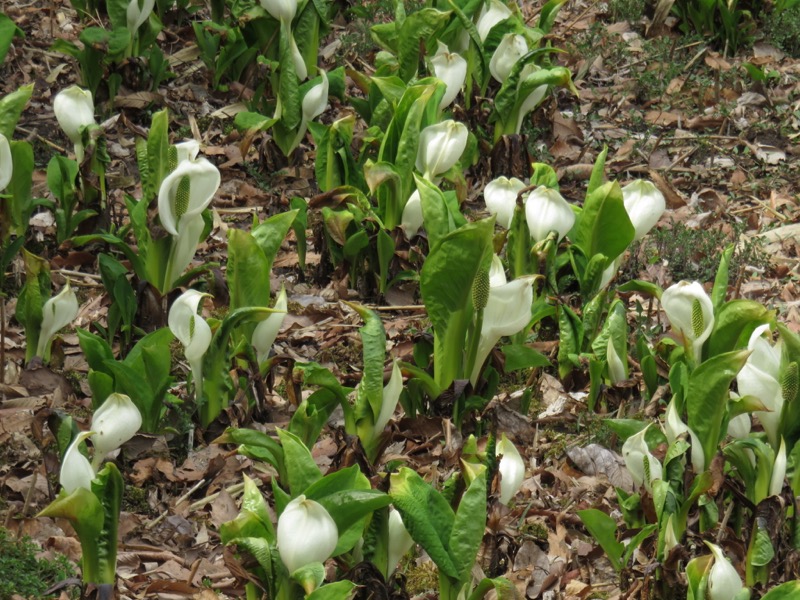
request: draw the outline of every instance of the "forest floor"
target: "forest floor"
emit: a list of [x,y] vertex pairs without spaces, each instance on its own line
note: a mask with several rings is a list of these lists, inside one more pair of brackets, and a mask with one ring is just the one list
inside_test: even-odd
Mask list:
[[[525,131],[530,156],[557,169],[565,198],[582,199],[591,166],[604,145],[608,145],[608,177],[624,180],[651,178],[666,196],[668,208],[655,231],[631,252],[619,280],[637,277],[665,286],[682,279],[712,282],[723,247],[736,242],[734,294],[766,303],[794,332],[800,332],[800,203],[800,64],[764,39],[728,58],[701,39],[681,35],[669,20],[658,36],[645,37],[646,17],[629,22],[597,1],[569,0],[559,15],[550,43],[563,51],[555,60],[571,69],[580,96],[560,91],[535,113]],[[600,507],[619,517],[614,486],[631,487],[613,432],[584,405],[586,380],[559,382],[553,370],[539,370],[526,377],[503,379],[500,392],[486,410],[523,452],[529,469],[517,500],[510,508],[496,506],[490,516],[480,563],[485,572],[508,577],[526,598],[640,598],[653,569],[652,552],[642,549],[630,570],[618,575],[576,515],[581,508]],[[243,473],[265,486],[271,475],[263,466],[236,454],[234,447],[211,443],[226,425],[252,426],[269,432],[286,425],[294,407],[287,392],[287,372],[276,372],[262,401],[270,422],[251,422],[252,413],[239,401],[227,410],[218,429],[196,434],[194,447],[186,449],[186,435],[136,436],[117,460],[128,484],[120,523],[119,590],[123,598],[241,598],[246,577],[240,557],[219,543],[219,525],[236,517]],[[124,193],[138,194],[134,139],[156,108],[169,107],[174,141],[193,137],[221,171],[223,184],[214,201],[215,229],[197,256],[224,265],[226,230],[287,209],[290,197],[316,198],[312,146],[306,143],[288,164],[275,157],[266,141],[257,138],[245,153],[231,117],[241,106],[241,87],[214,91],[193,47],[192,29],[184,23],[164,34],[162,47],[176,76],[151,93],[122,87],[105,127],[111,161],[108,170],[110,200],[122,207]],[[51,411],[63,410],[88,423],[90,403],[86,364],[73,329],[62,333],[52,368],[24,369],[25,334],[13,316],[23,268],[17,263],[6,303],[5,382],[0,387],[0,523],[14,536],[30,536],[50,556],[60,552],[78,564],[81,546],[68,523],[34,517],[56,495],[58,467],[54,442],[45,424]],[[361,365],[360,318],[339,299],[363,301],[382,315],[392,357],[410,358],[415,334],[428,324],[414,286],[398,287],[379,300],[347,287],[346,274],[332,271],[311,233],[306,272],[301,272],[291,234],[274,263],[272,289],[287,288],[291,307],[276,344],[275,353],[299,361],[314,360],[331,369],[345,385],[356,385]],[[16,42],[2,69],[2,93],[33,82],[36,92],[16,131],[35,145],[34,196],[47,196],[45,170],[50,155],[71,148],[52,116],[52,97],[78,78],[75,62],[49,49],[56,37],[74,40],[82,26],[68,2],[57,0],[47,5],[6,3],[6,12],[27,35]],[[457,467],[462,436],[444,415],[398,420],[381,463],[402,460],[430,481],[445,479]],[[105,318],[109,304],[98,275],[95,252],[65,244],[55,247],[53,217],[45,211],[33,217],[32,232],[58,283],[69,277],[82,305],[75,326],[87,328]],[[322,45],[322,62],[362,70],[375,51],[363,23],[341,21]],[[660,408],[642,405],[638,379],[604,392],[603,410],[615,416],[658,415]],[[334,421],[312,450],[321,469],[353,462],[353,444]],[[485,214],[481,191],[492,175],[481,163],[468,173],[467,213]],[[407,565],[406,592],[425,598],[431,572],[420,557]],[[631,319],[657,333],[659,314],[630,299]],[[525,414],[519,411],[524,386],[533,387],[533,401]],[[771,76],[756,82],[743,66],[747,62]],[[321,120],[331,123],[343,109],[335,100]],[[557,343],[544,341],[536,347],[555,360]],[[185,394],[185,385],[176,384],[173,394]],[[224,290],[214,300],[224,308]]]

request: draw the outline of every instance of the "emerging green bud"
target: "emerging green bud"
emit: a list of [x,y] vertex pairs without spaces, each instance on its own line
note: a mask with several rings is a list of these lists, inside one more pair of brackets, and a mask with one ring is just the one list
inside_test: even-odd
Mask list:
[[338,529],[333,519],[324,507],[315,501],[300,495],[288,504],[278,519],[277,532],[277,543],[280,557],[290,574],[311,563],[325,561],[331,556],[338,542]]

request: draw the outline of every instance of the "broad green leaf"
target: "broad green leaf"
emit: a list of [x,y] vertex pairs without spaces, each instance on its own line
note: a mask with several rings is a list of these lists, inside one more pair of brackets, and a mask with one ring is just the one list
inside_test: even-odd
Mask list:
[[455,229],[455,225],[451,222],[444,195],[439,188],[427,180],[414,174],[414,181],[419,192],[425,230],[427,234],[431,249],[446,235]]
[[279,429],[277,431],[283,451],[288,486],[292,499],[304,493],[307,488],[322,477],[321,473],[312,456],[310,451],[297,436],[286,431]]
[[[124,484],[122,477],[115,463],[109,461],[100,471],[92,482],[92,493],[99,500],[104,515],[102,528],[99,536],[94,540],[90,540],[96,547],[98,560],[96,581],[87,580],[84,572],[84,580],[93,583],[114,584],[116,577],[116,563],[118,543],[118,531]],[[82,552],[86,543],[81,539]]]
[[456,512],[452,530],[447,545],[450,556],[459,573],[459,580],[464,581],[468,580],[483,538],[486,521],[486,468],[479,464],[480,469],[461,498]]
[[230,309],[250,306],[267,306],[270,302],[270,266],[262,250],[253,235],[243,230],[232,228],[228,230],[228,258],[226,275],[230,296]]
[[747,347],[750,335],[756,327],[774,320],[774,312],[767,309],[762,303],[750,300],[737,299],[723,304],[715,313],[714,327],[707,343],[708,355],[713,356],[738,349]]
[[686,398],[686,407],[688,418],[687,425],[699,438],[705,457],[705,463],[708,467],[717,451],[722,431],[722,425],[730,392],[730,385],[747,360],[750,351],[742,350],[717,355],[702,363],[691,373]]
[[762,600],[796,600],[800,599],[800,580],[795,580],[780,585],[774,588],[762,597]]
[[505,358],[504,371],[507,373],[527,368],[546,367],[552,366],[548,358],[536,350],[524,344],[509,344],[501,348]]
[[362,340],[363,354],[363,374],[358,387],[358,396],[357,403],[361,402],[362,398],[366,400],[371,410],[372,424],[376,421],[381,411],[383,400],[383,375],[386,352],[386,337],[382,321],[376,313],[359,304],[353,303],[346,303],[352,308],[357,311],[366,324],[358,330]]
[[606,553],[613,567],[619,572],[623,568],[622,558],[625,548],[623,544],[617,541],[616,537],[617,527],[616,522],[608,514],[596,509],[588,509],[578,511],[578,515],[586,527],[589,532],[600,545]]
[[146,203],[158,194],[161,183],[170,171],[170,150],[168,130],[169,126],[169,115],[166,108],[153,114],[150,130],[147,139],[147,161],[149,178],[143,182],[143,201]]
[[445,25],[451,15],[450,11],[443,12],[433,8],[424,8],[408,16],[399,31],[398,56],[400,67],[400,76],[403,81],[408,82],[416,75],[419,62],[420,41],[426,42],[437,30]]
[[405,467],[390,476],[390,495],[394,506],[401,514],[404,523],[412,538],[423,547],[442,573],[454,579],[459,578],[459,566],[455,565],[449,552],[447,545],[450,540],[455,519],[455,515],[444,497],[414,471]]
[[10,140],[13,138],[14,131],[22,112],[25,108],[33,93],[34,83],[22,86],[0,99],[0,133]]
[[717,314],[725,301],[729,280],[729,266],[735,246],[732,244],[726,247],[721,256],[712,291],[711,297],[714,310],[714,314]]
[[324,585],[314,590],[310,595],[306,596],[306,600],[348,600],[353,597],[358,586],[348,580],[342,580]]
[[599,253],[605,255],[609,261],[614,259],[626,249],[633,239],[635,232],[624,206],[622,192],[617,182],[610,182],[600,186],[586,197],[583,208],[577,218],[573,229],[574,235],[573,241],[582,249],[587,257],[592,257]]

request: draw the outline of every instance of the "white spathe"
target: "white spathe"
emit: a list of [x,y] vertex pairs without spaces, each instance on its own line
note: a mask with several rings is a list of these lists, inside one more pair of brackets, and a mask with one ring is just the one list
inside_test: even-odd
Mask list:
[[431,60],[435,76],[445,84],[446,88],[445,92],[440,102],[439,109],[442,110],[447,107],[454,101],[465,82],[468,64],[464,58],[455,52],[450,52],[447,46],[439,40],[437,52]]
[[664,196],[653,183],[645,180],[636,180],[622,188],[624,204],[627,213],[635,229],[634,241],[641,240],[657,223],[666,209],[666,202]]
[[470,378],[471,384],[475,385],[484,363],[495,344],[504,336],[514,335],[523,330],[531,320],[531,307],[533,300],[533,291],[532,287],[535,277],[522,277],[507,283],[502,279],[496,278],[497,285],[493,285],[490,276],[490,287],[488,300],[483,312],[483,318],[479,341],[474,364]]
[[495,80],[502,84],[507,79],[516,63],[528,52],[528,46],[525,37],[519,34],[508,33],[504,36],[490,59],[489,69],[492,76]]
[[383,391],[381,409],[374,424],[373,433],[375,438],[382,433],[390,419],[393,415],[399,400],[403,387],[403,383],[402,374],[397,360],[394,359],[390,379]]
[[259,364],[264,362],[269,356],[270,351],[279,332],[285,318],[288,305],[286,290],[283,285],[273,308],[278,312],[272,313],[265,319],[257,324],[254,330],[251,338],[251,342],[256,351]]
[[737,571],[725,556],[721,548],[715,544],[705,541],[714,556],[714,562],[708,574],[707,585],[707,596],[709,600],[733,600],[744,587]]
[[775,456],[775,459],[773,463],[769,489],[770,496],[780,495],[783,488],[787,467],[787,460],[785,440],[781,437],[779,449]]
[[421,204],[421,196],[419,190],[415,190],[406,203],[401,218],[401,227],[409,240],[416,236],[423,223],[423,214]]
[[517,195],[527,186],[524,182],[517,178],[508,178],[504,176],[500,176],[487,184],[484,190],[484,198],[487,209],[490,213],[496,216],[496,222],[504,228],[509,229],[512,221],[516,205]]
[[331,556],[338,542],[338,529],[332,517],[322,505],[301,495],[288,503],[278,520],[277,531],[277,543],[280,557],[290,574],[311,563],[323,562]]
[[[190,159],[191,147],[187,145],[185,155],[183,149],[179,150],[179,157],[187,156],[185,160],[181,160],[175,169],[163,180],[159,190],[158,201],[158,210],[161,223],[165,230],[174,236],[180,235],[182,222],[200,214],[211,202],[220,185],[221,180],[220,173],[216,166],[204,158]],[[197,238],[193,242],[197,245]]]
[[68,495],[80,487],[91,491],[91,483],[95,476],[95,473],[90,462],[80,451],[79,447],[82,442],[95,432],[89,431],[85,432],[81,432],[70,445],[65,453],[61,466],[59,477],[59,482]]
[[50,342],[58,331],[72,322],[78,314],[79,305],[75,294],[68,282],[58,295],[47,300],[42,309],[42,320],[37,347],[36,355],[46,360],[49,354]]
[[437,177],[450,169],[458,162],[466,147],[468,139],[468,129],[464,124],[453,120],[446,120],[437,124],[426,127],[420,134],[418,151],[416,161],[416,168],[427,179],[432,181]]
[[59,125],[73,144],[77,160],[80,164],[83,159],[84,153],[81,131],[84,127],[95,123],[94,116],[94,106],[91,92],[74,85],[63,90],[54,98],[53,105],[54,112]]
[[410,549],[413,546],[414,542],[407,530],[400,514],[393,506],[389,511],[388,524],[387,571],[386,576],[387,579],[395,570],[400,560]]
[[[517,121],[515,131],[518,135],[521,132],[522,124],[524,117],[541,103],[547,93],[548,89],[548,85],[540,85],[532,90],[521,104],[517,116]],[[520,73],[519,86],[522,86],[526,78],[541,69],[537,65],[531,62],[525,65]]]
[[260,2],[262,7],[274,18],[285,23],[291,23],[295,16],[298,8],[298,4],[297,0],[261,0]]
[[9,141],[6,136],[0,133],[0,193],[9,185],[13,175],[13,163]]
[[490,0],[488,8],[484,5],[479,16],[476,27],[481,41],[483,43],[493,27],[502,21],[512,16],[511,10],[503,3],[499,0]]
[[699,282],[682,281],[671,286],[663,292],[661,299],[662,306],[673,328],[691,347],[694,357],[698,364],[702,361],[702,346],[711,334],[715,322],[712,301]]
[[647,491],[652,493],[652,481],[662,478],[662,467],[660,463],[650,452],[645,439],[646,432],[650,424],[638,433],[629,437],[623,445],[622,450],[622,455],[626,466],[637,486],[644,486]]
[[188,289],[173,303],[168,315],[168,325],[171,331],[184,347],[184,354],[191,368],[194,381],[197,399],[202,395],[202,368],[203,358],[210,345],[212,338],[212,334],[209,326],[205,320],[197,314],[198,308],[203,297],[208,295],[193,289]]
[[495,455],[501,458],[498,466],[498,470],[501,476],[500,483],[500,495],[499,499],[502,504],[507,505],[520,489],[524,478],[525,470],[525,464],[523,459],[516,446],[503,433],[496,446]]
[[130,0],[128,4],[126,13],[127,21],[127,28],[133,38],[141,25],[148,20],[153,10],[155,4],[155,0]]
[[626,370],[625,366],[616,349],[613,343],[613,338],[609,336],[606,356],[608,367],[609,378],[612,384],[617,384],[623,381],[627,380]]
[[98,468],[105,456],[119,448],[137,433],[142,423],[142,417],[140,411],[127,395],[116,393],[112,393],[93,414],[91,428],[95,433],[92,442],[94,448],[93,467]]
[[536,242],[542,241],[554,230],[557,234],[557,241],[563,239],[573,226],[576,217],[570,205],[557,190],[543,186],[540,186],[527,195],[525,202],[526,219],[532,239]]
[[753,412],[764,428],[773,449],[778,446],[780,426],[784,403],[780,381],[781,377],[780,371],[782,350],[782,344],[780,340],[773,345],[763,336],[770,333],[770,329],[767,323],[756,328],[751,335],[748,344],[748,348],[751,352],[744,366],[737,376],[737,383],[740,396],[750,395],[759,399],[767,410]]

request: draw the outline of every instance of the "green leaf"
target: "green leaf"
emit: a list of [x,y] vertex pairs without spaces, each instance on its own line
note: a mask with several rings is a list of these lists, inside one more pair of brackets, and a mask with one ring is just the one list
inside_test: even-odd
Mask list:
[[318,588],[306,597],[306,600],[347,600],[353,597],[358,586],[347,580],[342,580],[324,585]]
[[292,499],[304,493],[307,488],[322,477],[321,473],[312,456],[310,451],[297,436],[279,428],[277,431],[283,450],[288,485]]
[[445,25],[450,17],[451,11],[443,12],[433,8],[424,8],[408,16],[399,29],[398,58],[400,65],[400,76],[403,81],[408,82],[416,75],[419,62],[420,46],[420,40],[427,41],[437,30]]
[[641,280],[632,280],[618,287],[619,292],[638,292],[660,299],[663,291],[659,286],[653,283]]
[[774,320],[774,312],[769,310],[759,302],[741,299],[737,299],[723,304],[715,313],[714,327],[708,341],[708,355],[713,356],[738,349],[747,347],[750,335],[756,327]]
[[143,182],[143,201],[146,203],[157,195],[163,180],[170,171],[169,149],[170,149],[168,133],[169,123],[169,115],[166,108],[153,114],[150,130],[147,139],[147,154],[148,176]]
[[587,189],[587,195],[591,194],[605,183],[605,162],[607,157],[608,151],[607,145],[604,145],[603,149],[598,156],[592,169]]
[[404,523],[412,538],[423,547],[442,573],[456,580],[459,576],[459,566],[455,565],[449,553],[447,545],[450,539],[455,519],[455,515],[444,497],[412,470],[404,467],[390,476],[390,495],[394,506],[401,514]]
[[472,289],[475,276],[482,270],[488,270],[492,254],[493,219],[486,219],[468,224],[444,236],[438,244],[432,248],[422,268],[420,283],[421,294],[435,331],[435,381],[442,389],[446,389],[456,377],[461,376],[462,358],[467,330],[472,321]]
[[450,556],[459,573],[459,580],[464,581],[468,580],[483,538],[484,531],[486,524],[486,468],[480,465],[480,472],[474,478],[467,489],[461,497],[447,544]]
[[602,185],[586,196],[584,206],[577,219],[573,229],[574,235],[574,243],[579,246],[587,257],[592,257],[598,254],[606,255],[608,261],[613,260],[625,250],[634,238],[635,230],[625,209],[621,189],[617,182],[610,182]]
[[578,511],[578,515],[586,527],[589,532],[600,545],[606,553],[613,567],[619,572],[624,565],[622,561],[622,557],[626,547],[616,539],[617,524],[608,514],[596,509],[587,509]]
[[762,600],[798,600],[800,597],[800,580],[787,582],[774,588],[762,597]]
[[691,373],[686,398],[686,407],[688,418],[687,425],[699,438],[704,454],[707,467],[717,451],[722,432],[722,425],[725,415],[732,382],[745,363],[750,353],[746,349],[717,355],[702,363]]
[[16,90],[5,96],[0,100],[0,133],[10,140],[13,138],[14,131],[22,112],[25,108],[33,93],[34,84],[29,84],[20,87]]
[[233,309],[250,306],[267,306],[270,302],[270,266],[262,250],[253,235],[241,229],[231,228],[228,231],[228,259],[226,275],[230,296],[230,308]]
[[455,225],[450,218],[443,192],[438,187],[427,180],[414,174],[414,181],[419,192],[424,224],[428,237],[430,247],[433,248],[446,235],[455,229]]
[[524,344],[509,344],[501,348],[505,358],[504,371],[507,373],[527,368],[546,367],[552,366],[548,358],[536,350]]
[[4,14],[0,12],[0,65],[4,62],[9,49],[14,37],[17,35],[24,38],[25,36],[23,31],[17,27],[13,20],[12,20]]
[[[92,493],[99,501],[103,511],[103,525],[99,536],[89,542],[96,545],[98,560],[96,581],[88,580],[84,572],[83,578],[85,582],[102,584],[114,584],[116,577],[116,565],[118,542],[118,529],[124,485],[122,477],[116,465],[108,461],[92,482]],[[84,550],[84,540],[81,539],[82,552]]]
[[731,244],[726,247],[721,256],[712,291],[711,298],[714,311],[716,315],[725,301],[729,280],[729,267],[735,246]]
[[371,413],[371,423],[375,422],[380,414],[383,402],[383,374],[386,351],[386,337],[382,321],[376,313],[359,304],[353,303],[346,303],[352,308],[357,311],[366,324],[358,330],[362,340],[363,354],[363,374],[359,384],[356,410],[357,414],[361,408],[357,405],[366,400]]

